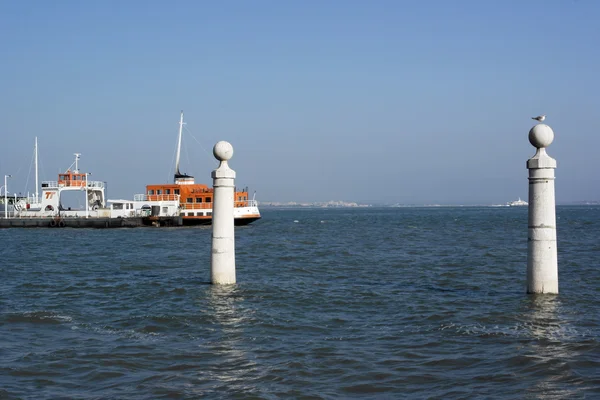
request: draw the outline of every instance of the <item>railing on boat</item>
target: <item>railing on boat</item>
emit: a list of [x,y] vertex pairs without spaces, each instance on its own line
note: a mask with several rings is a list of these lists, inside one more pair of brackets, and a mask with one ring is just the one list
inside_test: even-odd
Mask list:
[[[182,203],[180,206],[181,209],[186,210],[195,210],[212,209],[213,203],[207,203]],[[234,207],[238,208],[245,207],[257,207],[258,202],[254,200],[245,200],[243,201],[238,201],[234,202]]]
[[245,200],[243,201],[236,201],[234,204],[235,207],[258,207],[258,202],[255,200]]
[[43,181],[41,185],[42,189],[47,188],[54,188],[58,187],[58,182],[56,181]]
[[[70,187],[75,187],[85,189],[85,181],[77,181],[72,180],[68,181],[61,181],[60,186],[58,181],[42,181],[42,189],[47,188]],[[104,181],[93,181],[89,180],[87,183],[87,188],[104,188]]]
[[135,195],[134,196],[134,201],[179,201],[180,196],[175,194],[165,194],[155,195],[141,194],[137,194]]
[[[149,194],[135,194],[134,197],[134,201],[142,202],[145,201],[180,201],[180,195],[172,194],[148,195]],[[180,205],[182,209],[187,209],[191,210],[198,209],[212,209],[212,202],[207,202],[197,203],[191,202],[189,203],[185,202]],[[234,204],[235,207],[257,207],[259,203],[255,200],[244,200],[242,201],[235,201]]]

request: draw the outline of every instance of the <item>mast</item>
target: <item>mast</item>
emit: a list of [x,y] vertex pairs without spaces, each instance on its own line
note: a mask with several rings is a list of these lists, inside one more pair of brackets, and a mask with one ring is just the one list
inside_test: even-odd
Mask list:
[[181,112],[179,125],[179,129],[178,142],[176,156],[175,177],[176,180],[181,174],[179,170],[180,160],[180,155],[182,136],[182,129],[184,124],[183,120],[184,114],[182,110]]
[[81,153],[74,153],[75,157],[75,163],[74,161],[75,167],[74,172],[77,173],[79,173],[78,165],[78,161],[81,155]]
[[35,199],[36,205],[39,201],[39,194],[38,189],[39,191],[38,174],[38,148],[37,137],[35,137],[35,188]]

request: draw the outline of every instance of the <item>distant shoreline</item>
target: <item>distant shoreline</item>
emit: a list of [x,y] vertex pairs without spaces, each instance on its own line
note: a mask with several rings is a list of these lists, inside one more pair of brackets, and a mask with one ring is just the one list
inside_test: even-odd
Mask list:
[[[304,203],[294,202],[283,203],[277,202],[260,202],[261,208],[347,208],[368,208],[372,207],[377,208],[425,208],[448,207],[481,207],[504,208],[527,208],[527,206],[509,206],[506,204],[398,204],[364,204],[352,202],[332,201],[330,202],[308,202]],[[587,202],[580,202],[558,203],[557,206],[600,206],[600,201],[591,201]]]

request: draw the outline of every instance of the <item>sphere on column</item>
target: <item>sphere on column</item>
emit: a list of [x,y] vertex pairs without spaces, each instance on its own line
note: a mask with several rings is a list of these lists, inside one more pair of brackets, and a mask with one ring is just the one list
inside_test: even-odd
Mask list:
[[548,125],[544,124],[536,124],[529,132],[529,140],[532,145],[537,148],[545,148],[549,146],[553,141],[554,137],[554,133],[552,129]]
[[233,152],[233,147],[229,142],[225,141],[220,141],[215,144],[213,150],[213,154],[217,160],[222,161],[227,161],[232,158]]

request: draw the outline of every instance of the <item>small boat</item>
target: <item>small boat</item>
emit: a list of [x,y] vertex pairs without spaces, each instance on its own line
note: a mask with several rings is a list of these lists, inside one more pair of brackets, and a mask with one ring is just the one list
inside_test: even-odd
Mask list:
[[519,196],[518,200],[510,202],[507,203],[507,206],[528,206],[528,202],[525,201],[520,199],[520,197]]
[[[146,186],[146,193],[135,196],[136,201],[148,201],[152,202],[179,199],[179,213],[184,225],[203,225],[212,223],[213,189],[204,184],[195,183],[194,177],[180,172],[180,160],[182,137],[183,122],[184,115],[182,110],[180,117],[175,169],[173,183],[151,184]],[[234,194],[234,225],[246,225],[261,218],[257,202],[254,197],[250,200],[248,188],[240,189],[236,188]]]
[[[37,136],[35,139],[34,151],[35,159],[34,158],[35,166],[35,180],[36,190],[35,194],[24,196],[14,193],[10,195],[8,193],[6,177],[7,179],[11,175],[5,175],[5,185],[0,187],[0,218],[8,218],[15,215],[17,211],[20,211],[23,207],[26,209],[35,209],[39,208],[41,199],[38,190],[38,169],[37,146]],[[4,194],[2,194],[2,189],[4,189]]]

